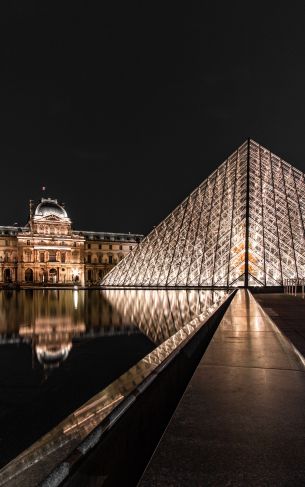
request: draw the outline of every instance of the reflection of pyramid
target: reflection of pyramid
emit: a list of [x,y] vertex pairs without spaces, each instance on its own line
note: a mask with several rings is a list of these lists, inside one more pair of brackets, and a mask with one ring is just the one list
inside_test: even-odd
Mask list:
[[305,243],[304,236],[305,214],[305,175],[254,141],[248,140],[238,149],[141,242],[139,246],[114,268],[105,278],[103,282],[104,286],[239,286],[258,285],[269,286],[282,284],[284,278],[305,277]]
[[142,332],[146,334],[156,345],[158,345],[173,335],[185,325],[192,321],[196,317],[204,313],[208,316],[219,303],[226,293],[223,289],[214,291],[202,290],[130,290],[132,289],[121,290],[108,289],[103,291],[103,295],[110,303],[123,317],[124,321],[129,321],[136,324]]

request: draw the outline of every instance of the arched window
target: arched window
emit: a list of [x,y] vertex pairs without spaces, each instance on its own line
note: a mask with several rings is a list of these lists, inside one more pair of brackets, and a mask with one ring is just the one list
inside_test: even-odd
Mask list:
[[25,281],[28,282],[33,282],[33,270],[29,268],[27,270],[26,268],[25,275]]
[[4,271],[4,281],[6,282],[10,282],[11,280],[11,270],[7,268]]
[[51,282],[56,283],[57,281],[57,270],[53,268],[52,269],[51,268],[49,272],[50,280]]

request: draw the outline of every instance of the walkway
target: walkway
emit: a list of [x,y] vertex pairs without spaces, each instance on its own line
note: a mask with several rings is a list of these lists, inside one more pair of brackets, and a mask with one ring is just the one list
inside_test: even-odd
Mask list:
[[288,337],[299,352],[305,357],[305,297],[304,299],[300,293],[296,296],[292,295],[276,293],[265,294],[261,294],[255,295],[255,298],[272,319],[281,331]]
[[305,486],[305,370],[301,362],[285,339],[257,304],[248,291],[239,290],[233,300],[214,336],[167,428],[139,484],[140,487],[219,486]]

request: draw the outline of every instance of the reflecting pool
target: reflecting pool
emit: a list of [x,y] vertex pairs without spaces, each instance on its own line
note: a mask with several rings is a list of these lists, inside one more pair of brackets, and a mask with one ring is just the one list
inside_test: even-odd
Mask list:
[[1,433],[0,452],[0,467],[4,465],[98,392],[103,389],[155,348],[200,314],[213,308],[225,296],[225,291],[191,290],[85,290],[43,290],[0,291],[0,429]]

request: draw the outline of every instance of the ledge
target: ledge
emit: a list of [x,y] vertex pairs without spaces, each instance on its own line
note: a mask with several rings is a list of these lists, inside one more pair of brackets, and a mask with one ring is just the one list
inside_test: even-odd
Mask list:
[[[71,472],[84,456],[88,454],[133,404],[169,366],[180,353],[185,351],[186,346],[201,329],[209,329],[205,327],[221,308],[226,308],[234,293],[230,293],[222,297],[211,307],[186,325],[174,335],[159,346],[105,389],[96,395],[64,420],[60,424],[22,453],[0,471],[0,485],[4,484],[25,487],[40,484],[53,487],[59,485]],[[192,346],[188,354],[193,355]]]

